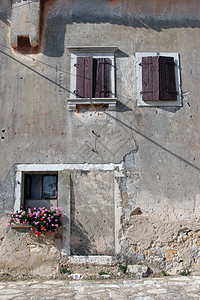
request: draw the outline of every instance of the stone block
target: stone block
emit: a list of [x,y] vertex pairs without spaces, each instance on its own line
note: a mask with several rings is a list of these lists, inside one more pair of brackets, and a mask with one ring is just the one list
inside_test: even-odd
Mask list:
[[165,257],[167,261],[171,260],[173,258],[177,252],[177,250],[173,249],[164,249],[164,251]]
[[78,273],[76,273],[68,275],[68,278],[75,280],[78,280],[83,278],[83,276],[82,275]]
[[137,278],[147,277],[148,275],[148,267],[144,265],[128,265],[127,268],[127,272],[130,277],[139,277]]
[[183,261],[186,266],[190,266],[192,259],[192,255],[190,250],[185,250],[181,252],[180,257]]

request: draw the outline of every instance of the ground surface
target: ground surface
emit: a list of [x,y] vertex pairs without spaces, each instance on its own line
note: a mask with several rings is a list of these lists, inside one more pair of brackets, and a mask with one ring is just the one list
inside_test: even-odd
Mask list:
[[9,299],[28,299],[32,300],[39,299],[99,299],[103,300],[106,299],[113,299],[117,300],[124,299],[147,300],[160,299],[178,299],[183,300],[200,299],[200,276],[188,276],[186,277],[183,276],[179,277],[148,278],[139,280],[98,280],[94,281],[78,280],[72,280],[68,281],[64,280],[58,280],[42,281],[36,280],[32,281],[0,282],[0,299],[4,300]]

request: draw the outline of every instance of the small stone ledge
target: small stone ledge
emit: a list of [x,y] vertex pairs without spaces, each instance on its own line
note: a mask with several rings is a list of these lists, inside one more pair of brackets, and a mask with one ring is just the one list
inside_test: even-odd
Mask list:
[[32,226],[27,224],[14,224],[10,225],[11,227],[11,228],[15,229],[24,228],[22,229],[27,228],[29,229],[33,227]]
[[68,262],[74,264],[89,264],[106,265],[110,265],[118,262],[117,258],[114,256],[69,256],[68,258]]
[[82,99],[78,99],[68,98],[67,101],[69,106],[69,110],[71,111],[75,111],[77,110],[77,106],[82,105],[97,105],[101,104],[104,105],[108,105],[107,111],[115,111],[116,109],[117,98],[90,98],[92,99],[86,98]]

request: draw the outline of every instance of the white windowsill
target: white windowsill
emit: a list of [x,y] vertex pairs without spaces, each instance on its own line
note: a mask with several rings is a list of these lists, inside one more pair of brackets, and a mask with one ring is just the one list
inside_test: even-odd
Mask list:
[[108,104],[108,109],[109,111],[114,110],[116,110],[116,106],[117,98],[80,98],[82,99],[78,98],[73,99],[69,98],[71,99],[67,99],[69,106],[69,110],[72,111],[76,111],[77,107],[77,105],[87,105],[104,104]]

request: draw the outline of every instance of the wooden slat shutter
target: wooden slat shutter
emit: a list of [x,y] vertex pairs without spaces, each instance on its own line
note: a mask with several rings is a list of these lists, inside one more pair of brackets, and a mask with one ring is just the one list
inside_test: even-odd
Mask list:
[[160,56],[159,59],[160,79],[160,100],[172,100],[176,101],[177,99],[176,83],[175,78],[175,67],[174,58],[172,57],[166,57]]
[[153,57],[151,56],[149,57],[143,57],[142,60],[142,97],[143,101],[152,101],[159,100],[159,65],[158,58],[157,56]]
[[77,62],[76,66],[77,70],[76,75],[76,97],[79,98],[92,98],[92,94],[93,78],[93,58],[91,57],[77,57]]
[[110,95],[110,67],[111,63],[110,59],[106,58],[96,58],[98,59],[94,59],[94,65],[93,84],[94,82],[93,89],[93,97],[96,98],[108,98]]

